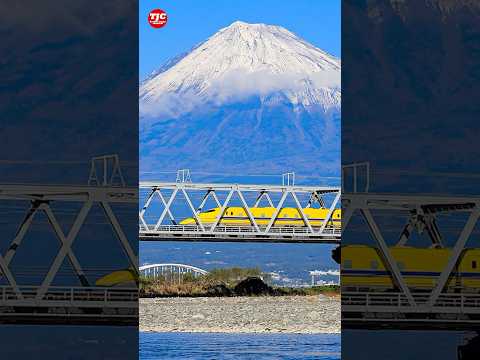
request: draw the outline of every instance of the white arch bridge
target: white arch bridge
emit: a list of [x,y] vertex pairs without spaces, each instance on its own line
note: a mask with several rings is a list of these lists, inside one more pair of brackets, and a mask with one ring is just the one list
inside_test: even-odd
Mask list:
[[[340,243],[341,228],[334,225],[333,218],[334,210],[338,208],[341,194],[341,187],[327,186],[262,185],[251,185],[179,182],[174,183],[152,182],[140,182],[141,197],[143,192],[145,202],[139,213],[140,228],[139,233],[141,240],[168,240],[250,242],[299,242]],[[246,213],[245,223],[239,226],[222,224],[228,207],[242,207]],[[303,221],[304,226],[285,226],[279,221],[281,209],[289,205],[298,210],[299,217],[294,218],[298,221]],[[304,210],[317,205],[328,210],[320,226],[314,226]],[[262,202],[275,209],[270,217],[260,223],[253,215],[251,209],[259,207]],[[212,223],[201,223],[200,214],[209,204],[220,209],[219,214]],[[190,216],[196,224],[180,225],[181,220]],[[183,208],[182,217],[175,212],[178,208]]]
[[190,274],[194,277],[197,277],[208,274],[208,271],[189,265],[174,263],[164,263],[162,264],[151,264],[142,266],[139,268],[140,274],[145,277],[152,278],[156,279],[162,277],[168,280],[176,282],[181,282],[184,276],[185,275]]

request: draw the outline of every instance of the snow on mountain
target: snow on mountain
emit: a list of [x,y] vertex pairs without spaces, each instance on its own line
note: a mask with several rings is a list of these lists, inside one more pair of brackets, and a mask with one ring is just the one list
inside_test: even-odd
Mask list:
[[[238,21],[220,30],[206,41],[196,46],[193,50],[174,59],[163,66],[142,83],[140,89],[141,115],[165,115],[175,116],[191,110],[197,105],[207,103],[221,104],[239,100],[252,95],[261,95],[265,102],[270,94],[275,93],[281,94],[293,104],[306,106],[319,105],[325,110],[339,106],[341,97],[340,88],[340,61],[334,57],[306,42],[282,27],[262,24],[249,24]],[[179,101],[185,105],[179,110]]]
[[249,24],[238,21],[222,29],[192,50],[173,59],[154,72],[140,84],[140,145],[141,167],[142,171],[151,171],[159,168],[173,170],[182,167],[212,171],[240,171],[280,173],[286,169],[308,173],[338,174],[340,166],[340,110],[341,96],[340,81],[341,65],[340,60],[308,43],[282,27],[262,24]]

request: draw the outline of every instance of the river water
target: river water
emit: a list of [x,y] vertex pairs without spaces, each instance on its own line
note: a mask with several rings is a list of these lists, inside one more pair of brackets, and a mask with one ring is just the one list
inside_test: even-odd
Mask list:
[[341,358],[340,334],[325,334],[303,335],[297,334],[233,334],[211,333],[140,333],[140,359],[144,360],[163,359],[203,360],[230,359],[255,360],[259,359],[306,360],[314,359],[331,360]]

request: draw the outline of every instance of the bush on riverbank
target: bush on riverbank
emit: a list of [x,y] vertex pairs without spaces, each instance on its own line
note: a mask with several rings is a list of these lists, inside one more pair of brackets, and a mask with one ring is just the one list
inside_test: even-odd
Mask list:
[[239,268],[236,267],[232,268],[214,269],[205,275],[195,277],[190,273],[182,275],[179,279],[177,276],[161,276],[155,279],[143,277],[140,277],[140,296],[148,297],[189,296],[235,296],[234,289],[237,284],[248,278],[255,277],[263,280],[262,271],[258,268]]
[[220,268],[211,270],[205,277],[207,279],[216,282],[220,282],[225,284],[230,287],[233,287],[239,283],[247,278],[252,277],[257,277],[267,282],[267,278],[266,274],[263,274],[260,268],[244,268],[234,267],[232,268]]
[[336,285],[323,285],[319,286],[316,286],[296,288],[286,287],[279,287],[278,289],[283,292],[287,295],[305,295],[303,296],[312,295],[318,295],[335,296],[340,294],[340,286]]

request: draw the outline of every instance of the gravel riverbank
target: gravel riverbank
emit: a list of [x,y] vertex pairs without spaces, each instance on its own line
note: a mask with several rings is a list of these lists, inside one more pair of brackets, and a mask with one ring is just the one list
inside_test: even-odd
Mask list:
[[179,298],[140,298],[140,331],[173,332],[211,332],[234,333],[340,333],[340,298],[321,295],[313,296],[217,297]]

